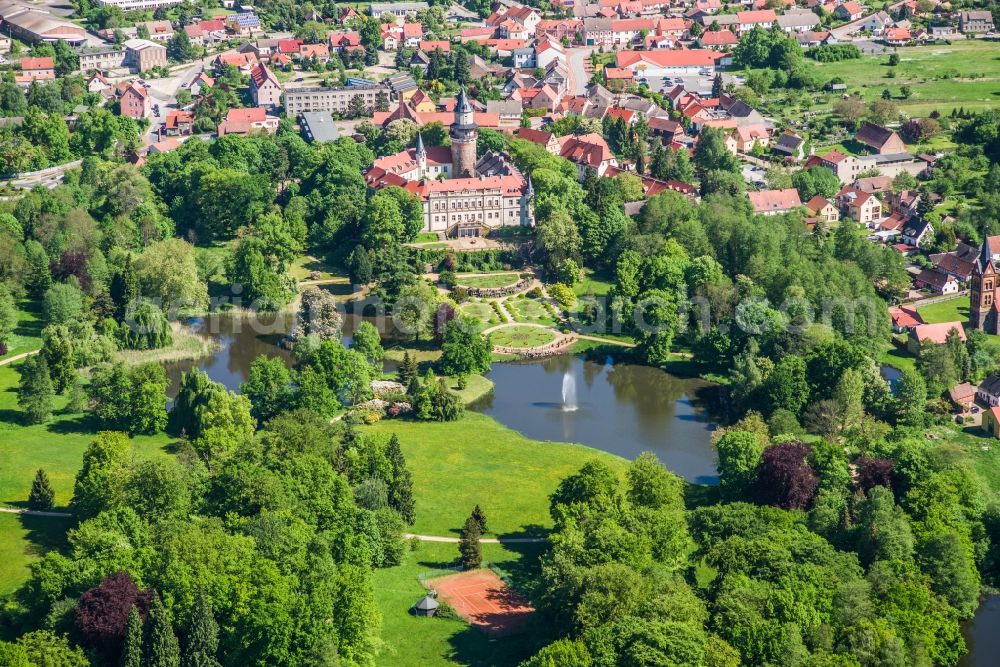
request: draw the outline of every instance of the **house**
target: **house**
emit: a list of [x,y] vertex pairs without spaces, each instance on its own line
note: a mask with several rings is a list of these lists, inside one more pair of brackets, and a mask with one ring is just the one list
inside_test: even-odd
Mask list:
[[996,373],[988,377],[977,387],[975,396],[976,400],[992,408],[1000,406],[1000,373]]
[[902,240],[904,244],[918,248],[925,242],[933,237],[934,231],[932,225],[925,220],[912,218],[905,222],[902,233]]
[[47,81],[56,79],[55,75],[54,62],[52,57],[26,57],[20,59],[20,72],[15,74],[15,82],[19,85],[24,87],[28,86],[34,81]]
[[145,28],[148,34],[148,39],[155,42],[165,43],[170,41],[174,34],[174,29],[170,21],[166,20],[155,20],[138,23]]
[[971,261],[964,259],[954,252],[949,253],[938,253],[930,255],[929,259],[936,269],[951,276],[961,283],[966,283],[971,279],[974,268],[974,264],[975,258]]
[[426,10],[430,7],[427,2],[419,1],[412,1],[410,2],[401,2],[371,3],[368,12],[370,16],[379,17],[386,13],[392,14],[398,18],[403,18],[408,14]]
[[164,133],[168,136],[186,136],[192,134],[193,130],[194,118],[192,112],[181,110],[171,110],[167,115],[164,125]]
[[983,412],[981,425],[981,429],[995,438],[1000,439],[1000,407],[994,406]]
[[281,103],[282,87],[275,76],[265,64],[259,64],[251,70],[250,85],[251,96],[255,106],[262,107],[278,107]]
[[650,135],[660,138],[663,143],[668,146],[684,136],[685,132],[682,123],[663,117],[653,117],[648,123]]
[[639,81],[670,76],[714,76],[720,60],[725,55],[706,49],[668,50],[659,49],[647,51],[619,51],[616,55],[616,67],[630,69]]
[[805,33],[813,31],[820,22],[819,16],[810,10],[801,9],[797,10],[787,10],[781,15],[777,17],[776,21],[779,27],[786,33]]
[[188,87],[192,95],[196,97],[200,95],[205,88],[214,87],[215,79],[202,70],[192,81]]
[[806,207],[811,216],[818,218],[822,221],[830,223],[838,222],[840,218],[840,214],[838,209],[832,201],[819,195],[816,195],[806,203]]
[[299,126],[304,139],[310,142],[318,142],[320,143],[339,140],[340,134],[332,115],[328,112],[305,112],[299,115]]
[[618,167],[617,159],[604,139],[600,134],[591,133],[582,136],[569,135],[559,138],[560,146],[560,156],[575,163],[578,169],[578,177],[582,180],[588,167],[594,170],[597,176],[603,176],[608,167]]
[[919,324],[911,329],[907,343],[907,348],[914,356],[919,355],[921,346],[927,344],[941,345],[945,343],[952,330],[956,331],[959,337],[963,342],[967,340],[962,322],[957,321],[932,324]]
[[949,391],[949,397],[955,406],[960,410],[964,412],[969,410],[975,402],[977,387],[969,383],[960,383]]
[[551,154],[556,155],[560,155],[561,146],[559,140],[554,134],[544,131],[527,128],[519,128],[514,132],[514,136],[519,139],[530,141],[543,147]]
[[124,65],[130,68],[132,72],[141,73],[157,67],[168,67],[167,50],[165,46],[140,38],[135,38],[124,41]]
[[993,32],[995,28],[993,19],[992,12],[988,10],[965,10],[960,13],[959,18],[959,31],[965,34],[981,34]]
[[328,34],[328,51],[347,52],[358,51],[364,48],[361,43],[360,33],[356,31],[339,31]]
[[771,146],[771,150],[794,160],[801,160],[804,156],[804,151],[805,143],[803,138],[791,132],[786,130],[778,138]]
[[325,64],[330,58],[330,51],[328,45],[324,44],[300,44],[298,50],[298,57],[300,61],[315,61],[321,64]]
[[836,194],[836,202],[843,214],[856,221],[869,227],[873,227],[878,220],[882,218],[883,214],[881,201],[874,195],[859,189],[851,185],[846,185]]
[[221,73],[225,67],[230,66],[234,67],[241,72],[247,74],[258,64],[258,59],[256,55],[252,53],[241,53],[232,51],[219,54],[212,63],[217,72]]
[[119,99],[119,103],[121,115],[130,117],[137,120],[148,117],[151,112],[151,104],[149,95],[144,87],[134,82],[126,85]]
[[737,152],[741,154],[746,154],[750,153],[758,146],[763,149],[767,147],[770,141],[770,136],[765,126],[759,125],[739,125],[732,130],[732,134],[735,139]]
[[424,34],[423,26],[419,23],[411,23],[407,22],[402,25],[402,37],[403,45],[407,48],[417,48]]
[[854,182],[854,186],[863,191],[874,194],[891,193],[892,185],[892,178],[885,176],[872,176],[858,179]]
[[86,84],[88,92],[93,93],[103,93],[112,89],[114,87],[103,74],[99,72],[94,72],[87,80]]
[[888,312],[892,321],[892,329],[894,333],[909,333],[910,330],[924,322],[915,308],[903,306],[889,307]]
[[740,11],[736,12],[737,20],[737,34],[741,36],[756,27],[760,27],[768,31],[777,20],[777,15],[773,9],[761,9],[763,10]]
[[739,37],[729,30],[721,30],[717,31],[706,31],[698,38],[698,42],[701,48],[709,49],[717,51],[725,51],[736,46],[739,42]]
[[910,43],[913,39],[909,29],[904,27],[891,27],[886,29],[883,35],[883,40],[887,45],[894,46],[904,46]]
[[881,155],[907,152],[905,144],[896,132],[866,121],[854,135],[854,140],[864,145]]
[[262,28],[260,20],[254,12],[241,12],[226,17],[226,25],[229,32],[239,36],[248,36],[260,31]]
[[918,288],[926,288],[939,295],[957,294],[960,289],[959,282],[951,275],[930,268],[926,268],[921,270],[914,280]]
[[838,5],[834,11],[834,14],[837,18],[848,21],[853,21],[860,18],[864,15],[864,9],[856,0],[849,0],[848,2]]
[[499,124],[501,128],[507,128],[511,129],[519,127],[523,112],[521,104],[515,100],[489,100],[486,104],[486,113],[491,114],[496,114],[499,118]]
[[792,188],[776,190],[766,190],[758,192],[748,192],[748,197],[754,212],[763,215],[776,215],[794,210],[802,206],[798,191]]
[[226,118],[219,125],[217,130],[219,137],[231,134],[245,135],[255,132],[261,132],[272,134],[277,131],[279,123],[279,117],[268,115],[263,107],[231,109],[227,112]]

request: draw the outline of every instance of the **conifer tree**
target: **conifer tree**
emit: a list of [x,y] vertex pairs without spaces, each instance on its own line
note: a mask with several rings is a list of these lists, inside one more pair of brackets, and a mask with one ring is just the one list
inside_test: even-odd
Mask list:
[[21,376],[17,392],[18,403],[25,415],[25,420],[31,424],[39,424],[48,420],[53,410],[54,392],[47,363],[43,355],[36,355],[25,360],[20,369]]
[[48,477],[44,470],[40,468],[36,473],[28,498],[29,509],[40,511],[44,511],[51,510],[54,505],[55,494]]
[[409,351],[405,351],[403,359],[398,370],[398,375],[400,383],[406,387],[410,386],[413,380],[417,378],[418,374],[417,365],[415,359],[410,356]]
[[186,639],[186,644],[182,659],[182,667],[219,667],[220,663],[217,659],[219,627],[213,615],[210,603],[203,592],[199,592],[192,615]]
[[474,509],[471,516],[476,521],[479,526],[481,534],[484,534],[488,532],[488,522],[485,513],[477,503]]
[[465,522],[460,535],[459,549],[461,562],[464,569],[475,569],[480,567],[482,562],[482,554],[480,541],[481,535],[479,524],[474,517],[470,515]]
[[412,476],[406,465],[405,458],[401,450],[400,444],[397,435],[393,434],[388,444],[387,455],[392,467],[392,483],[389,489],[389,504],[391,508],[398,512],[408,525],[413,525],[415,518],[415,504],[412,491]]
[[126,628],[121,654],[121,659],[120,663],[121,667],[142,667],[143,622],[134,604],[132,606],[128,618]]
[[180,667],[180,647],[172,626],[169,614],[163,604],[158,592],[154,592],[146,625],[143,643],[143,667]]

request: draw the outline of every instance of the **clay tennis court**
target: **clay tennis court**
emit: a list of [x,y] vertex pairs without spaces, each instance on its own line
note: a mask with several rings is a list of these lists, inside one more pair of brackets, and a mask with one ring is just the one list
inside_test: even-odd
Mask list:
[[439,599],[444,601],[471,624],[478,627],[491,636],[499,636],[515,633],[523,630],[528,619],[535,610],[522,598],[507,586],[501,578],[490,569],[480,569],[437,578],[426,581],[425,585],[437,591]]

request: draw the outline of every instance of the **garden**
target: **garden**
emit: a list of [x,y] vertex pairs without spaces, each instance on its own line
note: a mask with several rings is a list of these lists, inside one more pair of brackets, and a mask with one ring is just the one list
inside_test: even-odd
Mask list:
[[491,340],[494,346],[514,348],[532,348],[541,347],[555,341],[556,336],[551,330],[535,326],[519,325],[510,325],[495,330],[490,333]]

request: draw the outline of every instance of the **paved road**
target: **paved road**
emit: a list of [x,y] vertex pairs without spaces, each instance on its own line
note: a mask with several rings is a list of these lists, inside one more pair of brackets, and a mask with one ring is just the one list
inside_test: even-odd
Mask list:
[[589,82],[591,75],[587,70],[589,63],[589,56],[595,47],[577,47],[568,50],[569,72],[568,88],[571,94],[576,95],[581,95],[585,93],[586,87]]

